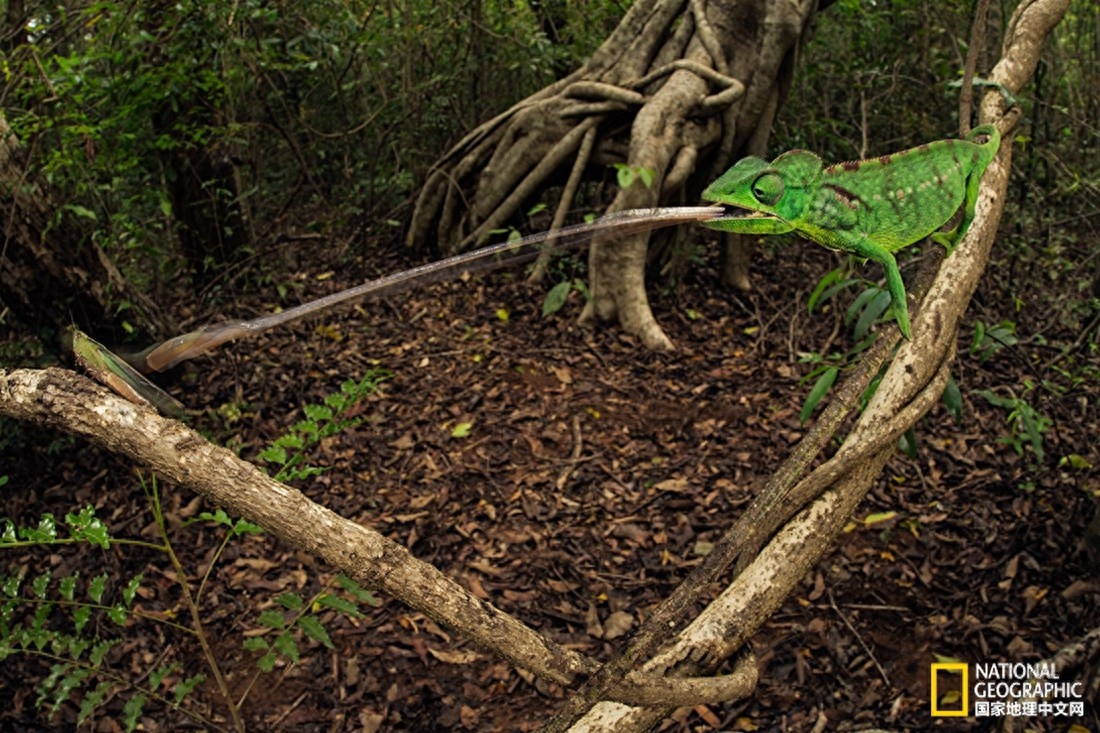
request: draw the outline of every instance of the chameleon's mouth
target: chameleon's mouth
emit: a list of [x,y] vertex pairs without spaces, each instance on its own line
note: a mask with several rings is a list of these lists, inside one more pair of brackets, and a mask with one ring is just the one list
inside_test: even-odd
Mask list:
[[715,222],[735,220],[751,219],[774,218],[772,215],[762,212],[743,208],[728,204],[723,204],[723,213],[710,221]]

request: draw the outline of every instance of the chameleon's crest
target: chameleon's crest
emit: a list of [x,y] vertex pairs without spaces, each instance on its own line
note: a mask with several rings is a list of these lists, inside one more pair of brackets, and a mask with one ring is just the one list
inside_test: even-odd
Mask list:
[[792,150],[777,157],[770,166],[778,173],[789,188],[807,188],[813,185],[818,178],[824,166],[820,157],[811,152],[803,150]]

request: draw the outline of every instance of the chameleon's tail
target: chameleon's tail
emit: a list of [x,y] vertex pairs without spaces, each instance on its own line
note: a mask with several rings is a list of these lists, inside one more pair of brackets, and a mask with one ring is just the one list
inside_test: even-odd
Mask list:
[[[975,143],[981,146],[983,151],[987,151],[988,159],[985,160],[985,164],[980,167],[982,171],[999,149],[1001,137],[998,128],[992,124],[985,124],[972,129],[966,138],[967,141]],[[983,136],[986,140],[982,141]]]

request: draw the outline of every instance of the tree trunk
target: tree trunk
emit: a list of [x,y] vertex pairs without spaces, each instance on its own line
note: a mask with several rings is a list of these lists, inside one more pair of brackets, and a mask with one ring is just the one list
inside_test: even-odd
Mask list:
[[146,327],[150,338],[163,338],[175,331],[174,326],[149,299],[129,285],[98,245],[91,241],[90,232],[83,224],[84,220],[52,199],[47,184],[27,166],[23,148],[0,113],[0,208],[4,213],[2,247],[0,251],[0,302],[27,328],[36,331],[46,328],[61,329],[75,321],[98,330],[116,328],[116,335],[122,336],[118,305],[127,301],[138,309],[142,317],[136,320]]
[[[175,94],[162,98],[152,118],[154,134],[174,140],[173,146],[159,154],[165,174],[166,186],[181,248],[190,268],[198,281],[205,281],[209,267],[232,262],[250,242],[250,234],[241,200],[240,175],[227,144],[217,139],[191,140],[197,131],[223,129],[231,104],[224,94],[203,89],[195,80]],[[200,19],[187,19],[181,14],[202,12],[194,7],[186,11],[171,3],[155,3],[148,8],[147,29],[150,34],[181,33],[175,29],[183,20],[201,26]],[[213,48],[203,38],[195,38],[191,50],[194,66],[216,67],[218,61]],[[171,47],[167,38],[153,56]],[[150,64],[161,65],[161,58],[151,58]]]
[[[585,66],[472,131],[435,166],[421,192],[407,238],[413,247],[435,241],[447,252],[484,244],[491,232],[511,219],[545,187],[573,170],[584,170],[590,179],[601,179],[613,162],[654,172],[656,181],[648,188],[639,183],[619,191],[607,211],[660,206],[676,200],[694,200],[703,187],[737,157],[762,151],[774,116],[789,87],[795,56],[815,11],[832,0],[801,0],[791,3],[770,3],[763,0],[640,0]],[[581,319],[615,320],[653,349],[667,349],[673,346],[654,319],[644,289],[648,234],[614,241],[594,241],[590,256],[592,298]],[[599,138],[595,145],[581,143],[592,129]],[[558,210],[570,209],[575,202],[562,199]]]

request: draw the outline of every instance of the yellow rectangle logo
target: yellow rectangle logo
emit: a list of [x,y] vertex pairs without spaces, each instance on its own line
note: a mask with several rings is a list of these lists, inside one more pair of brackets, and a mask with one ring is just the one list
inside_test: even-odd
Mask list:
[[[931,668],[931,717],[964,717],[968,715],[969,676],[967,663],[932,663]],[[941,695],[938,683],[939,672],[947,673],[952,681],[957,678],[961,683],[961,688],[955,688],[954,684],[948,685],[949,689],[943,693],[943,702],[951,706],[947,709],[940,708]],[[961,700],[961,707],[956,709],[954,704]]]

